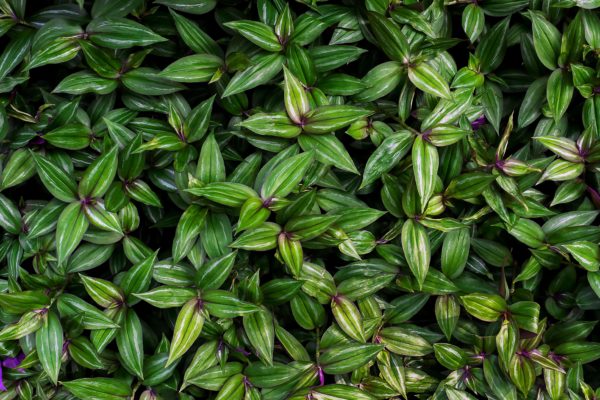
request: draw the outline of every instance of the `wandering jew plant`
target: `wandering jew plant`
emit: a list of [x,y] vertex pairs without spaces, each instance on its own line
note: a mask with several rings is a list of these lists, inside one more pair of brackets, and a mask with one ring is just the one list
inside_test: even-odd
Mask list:
[[589,400],[600,399],[600,225],[600,0],[65,0],[48,1],[0,0],[0,396],[0,400],[20,399],[145,400],[370,400],[374,399],[489,400]]

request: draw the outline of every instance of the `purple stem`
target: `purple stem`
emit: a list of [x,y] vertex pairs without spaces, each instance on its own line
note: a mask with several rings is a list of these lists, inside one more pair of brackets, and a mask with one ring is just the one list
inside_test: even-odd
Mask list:
[[319,366],[317,370],[318,370],[319,382],[319,386],[324,386],[325,382],[325,379],[323,369]]

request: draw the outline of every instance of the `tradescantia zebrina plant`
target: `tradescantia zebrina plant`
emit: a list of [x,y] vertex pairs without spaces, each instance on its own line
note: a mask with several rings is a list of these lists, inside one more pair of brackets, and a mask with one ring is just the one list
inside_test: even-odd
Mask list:
[[142,0],[50,1],[0,0],[0,344],[0,399],[73,399],[356,400],[389,399],[591,400],[600,398],[600,226],[600,0],[382,0],[330,1]]

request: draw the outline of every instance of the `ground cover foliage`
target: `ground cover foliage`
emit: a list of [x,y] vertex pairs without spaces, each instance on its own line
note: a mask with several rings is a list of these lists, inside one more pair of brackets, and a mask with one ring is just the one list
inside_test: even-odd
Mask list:
[[245,400],[490,399],[599,399],[600,228],[598,224],[600,155],[600,20],[598,0],[437,0],[293,1],[140,0],[50,1],[0,0],[0,227],[0,399],[192,399]]

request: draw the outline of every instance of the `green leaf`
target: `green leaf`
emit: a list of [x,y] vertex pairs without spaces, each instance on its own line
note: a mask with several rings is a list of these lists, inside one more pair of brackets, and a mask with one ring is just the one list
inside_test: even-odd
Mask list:
[[448,340],[452,337],[453,333],[456,328],[460,314],[460,305],[454,296],[448,295],[440,296],[436,299],[435,308],[435,314],[438,325]]
[[600,297],[600,272],[596,271],[588,271],[587,275],[587,279],[590,286],[593,291],[596,295],[596,296]]
[[462,27],[464,31],[467,35],[470,41],[473,43],[477,40],[483,31],[485,24],[485,17],[483,9],[477,4],[472,3],[467,5],[463,11],[462,16]]
[[177,317],[175,324],[174,331],[169,352],[169,357],[166,365],[170,365],[188,351],[200,334],[204,323],[205,318],[202,304],[199,299],[195,298],[188,301],[184,304]]
[[515,387],[510,382],[506,376],[497,365],[494,358],[484,360],[483,369],[485,379],[491,390],[495,395],[506,399],[517,400],[517,395]]
[[24,58],[30,47],[33,37],[31,30],[24,30],[14,37],[6,46],[0,57],[0,80],[4,79]]
[[496,16],[504,16],[512,14],[524,8],[529,4],[527,0],[489,0],[484,4],[482,4],[482,8],[483,8],[487,15]]
[[281,138],[292,138],[298,136],[302,131],[301,127],[293,123],[285,113],[258,113],[251,116],[240,123],[241,126],[259,135],[271,136]]
[[14,314],[21,314],[38,309],[44,308],[49,305],[50,301],[49,297],[41,291],[35,290],[37,291],[22,291],[14,293],[0,293],[0,304],[7,313]]
[[481,70],[485,73],[493,72],[501,63],[506,51],[506,44],[510,21],[510,17],[506,17],[491,28],[481,38],[475,52],[476,57],[480,60],[481,66]]
[[207,213],[207,209],[194,204],[191,204],[182,215],[177,226],[174,240],[172,246],[173,261],[178,262],[186,256],[191,250],[204,224]]
[[470,245],[470,230],[467,228],[461,228],[446,233],[443,241],[441,259],[441,267],[444,274],[450,278],[456,278],[460,276],[464,270],[468,260]]
[[46,189],[56,198],[65,202],[71,202],[77,199],[77,189],[75,180],[67,174],[67,172],[43,156],[34,154],[33,159],[35,162],[38,174]]
[[544,380],[546,390],[549,395],[551,399],[559,399],[562,394],[564,390],[565,380],[565,374],[562,372],[546,369],[543,370]]
[[58,64],[66,62],[74,58],[78,53],[80,48],[78,42],[70,38],[57,38],[50,43],[45,47],[33,53],[26,68],[29,70],[50,64]]
[[325,46],[314,46],[310,48],[309,53],[314,63],[317,72],[323,72],[330,71],[357,60],[366,50],[355,46],[337,45],[329,45]]
[[420,196],[421,210],[425,210],[430,198],[433,195],[435,182],[436,182],[439,163],[439,158],[437,148],[430,144],[420,135],[415,138],[412,149],[413,170],[415,178],[417,190]]
[[357,174],[358,172],[353,160],[341,141],[334,135],[315,135],[306,134],[299,136],[298,143],[305,152],[313,152],[316,160],[324,165],[333,166],[342,170]]
[[415,137],[407,131],[400,131],[386,138],[370,156],[366,164],[361,185],[362,188],[372,183],[386,173],[393,169],[408,153],[413,143]]
[[193,289],[181,288],[166,286],[160,286],[147,292],[143,293],[134,293],[134,296],[146,302],[155,307],[162,308],[180,307],[189,301],[191,301],[197,294]]
[[505,267],[512,264],[513,258],[509,249],[505,246],[497,242],[490,240],[478,238],[471,240],[471,245],[474,251],[489,264],[496,267]]
[[100,46],[115,49],[125,49],[137,46],[146,46],[167,40],[154,32],[145,26],[129,19],[112,17],[114,18],[95,18],[88,24],[87,29],[90,33],[90,41]]
[[206,139],[202,146],[196,171],[196,177],[205,183],[224,181],[226,176],[224,163],[219,146],[213,134],[211,134]]
[[90,135],[89,128],[82,124],[68,124],[55,129],[45,134],[44,139],[54,146],[69,150],[80,150],[86,148],[90,143]]
[[[404,67],[398,62],[392,61],[380,64],[371,69],[362,79],[362,85],[364,89],[354,97],[355,100],[361,102],[377,100],[387,95],[397,87],[403,79],[405,75]],[[336,91],[340,89],[335,88]]]
[[191,49],[195,52],[201,54],[210,54],[221,57],[222,55],[222,50],[214,40],[201,29],[199,28],[197,24],[169,9],[169,11],[175,23],[175,26],[183,42]]
[[436,70],[426,63],[420,63],[415,65],[409,65],[408,70],[408,76],[411,82],[419,89],[435,96],[450,100],[452,97],[448,84],[440,74]]
[[509,368],[509,373],[511,380],[519,390],[521,393],[526,394],[530,391],[534,383],[535,379],[535,372],[534,367],[531,361],[527,359],[520,357],[513,357],[510,363]]
[[328,385],[322,386],[316,388],[315,391],[316,392],[315,396],[318,396],[322,398],[333,398],[343,400],[373,400],[374,398],[371,394],[357,387],[347,385],[339,384],[332,384]]
[[390,59],[404,63],[408,61],[410,56],[410,49],[408,41],[396,23],[379,14],[371,12],[369,15],[369,21],[373,32],[375,36],[382,45],[382,49]]
[[541,177],[538,181],[537,184],[541,183],[548,180],[553,181],[566,181],[571,180],[576,178],[584,172],[585,168],[584,163],[575,163],[567,161],[561,160],[556,160],[549,165],[544,171]]
[[588,11],[583,11],[581,14],[585,38],[587,42],[592,48],[596,49],[600,48],[600,35],[597,30],[598,26],[600,25],[600,21],[595,13]]
[[60,370],[63,347],[63,330],[59,319],[53,311],[48,311],[41,328],[36,333],[36,348],[40,362],[44,371],[53,383],[57,383]]
[[303,124],[305,115],[310,111],[310,106],[307,94],[303,85],[288,69],[284,67],[284,102],[287,113],[291,120],[296,124]]
[[541,227],[535,222],[531,220],[523,218],[520,218],[515,224],[507,228],[508,233],[515,237],[517,239],[531,248],[539,248],[545,243],[545,236]]
[[200,82],[209,82],[214,75],[223,65],[223,61],[217,56],[209,54],[197,54],[180,58],[169,65],[158,74],[158,76],[177,82],[191,83]]
[[404,356],[424,356],[431,353],[433,349],[430,343],[426,339],[403,328],[397,327],[390,327],[381,329],[378,335],[380,343],[384,344],[386,349],[393,353]]
[[297,378],[301,372],[297,369],[287,365],[279,363],[275,363],[274,365],[268,365],[261,363],[252,363],[245,371],[252,384],[261,388],[269,388],[279,386]]
[[199,375],[204,371],[216,365],[218,361],[217,357],[218,341],[216,340],[211,340],[199,346],[185,372],[184,379],[183,377],[184,383],[182,387],[185,387],[188,381]]
[[391,13],[392,18],[400,23],[405,24],[409,24],[416,30],[421,32],[430,37],[436,37],[432,27],[423,14],[420,13],[407,7],[403,7],[401,8],[395,8]]
[[378,344],[370,344],[350,343],[344,345],[336,346],[326,350],[320,355],[320,363],[327,374],[341,374],[351,372],[367,363],[376,357],[378,353],[382,351],[383,346]]
[[144,361],[144,354],[141,322],[134,310],[127,310],[122,325],[117,334],[116,339],[118,349],[125,368],[130,371],[141,379],[144,379],[143,373]]
[[406,397],[406,371],[401,359],[397,356],[387,351],[382,351],[377,356],[377,365],[381,375],[384,380],[404,397]]
[[441,365],[451,370],[456,370],[463,367],[467,363],[468,359],[465,351],[458,347],[450,344],[442,343],[434,343],[433,346],[435,357]]
[[118,147],[114,146],[112,149],[96,159],[86,170],[79,184],[79,194],[81,197],[90,198],[101,197],[106,193],[116,174],[117,170],[117,157]]
[[484,107],[484,115],[490,122],[496,132],[500,132],[500,122],[503,111],[503,95],[498,85],[492,83],[486,82],[483,87],[481,100]]
[[338,73],[333,73],[319,81],[319,87],[325,94],[332,95],[353,95],[359,93],[367,86],[359,79],[350,75]]
[[298,276],[302,267],[304,255],[303,254],[303,250],[300,241],[289,238],[287,234],[281,231],[277,238],[278,251],[279,255],[283,261],[290,269],[294,276]]
[[199,1],[195,0],[157,0],[156,3],[158,4],[162,4],[176,10],[192,14],[198,15],[207,13],[212,10],[216,6],[217,2],[216,0],[203,0]]
[[208,256],[212,258],[219,257],[231,251],[227,248],[232,241],[232,229],[229,218],[224,214],[212,212],[207,215],[206,223],[204,226],[200,234],[201,243]]
[[343,296],[335,295],[331,301],[331,306],[334,317],[340,328],[354,340],[364,343],[366,338],[363,326],[363,318],[355,304]]
[[184,86],[176,82],[174,82],[162,76],[159,71],[152,68],[141,67],[126,73],[120,78],[124,86],[135,93],[152,96],[165,95],[172,94],[186,88]]
[[62,318],[77,319],[81,318],[81,323],[84,328],[90,330],[105,329],[118,328],[118,325],[113,322],[110,318],[88,303],[71,294],[61,294],[57,303],[60,314]]
[[237,362],[228,362],[221,366],[221,365],[214,366],[201,373],[197,376],[191,378],[188,382],[194,385],[208,390],[216,391],[220,390],[227,380],[231,377],[242,372],[243,367],[241,363]]
[[237,73],[234,76],[226,87],[222,97],[227,97],[254,88],[267,82],[274,78],[282,69],[284,61],[284,57],[276,53],[272,54],[259,56],[252,60],[252,65],[244,70]]
[[237,374],[230,377],[223,385],[219,392],[215,398],[215,400],[223,400],[227,399],[236,400],[241,400],[244,398],[246,391],[246,385],[244,382],[245,376],[241,374]]
[[386,213],[379,210],[366,207],[347,207],[347,208],[335,211],[335,215],[339,215],[335,225],[347,232],[349,232],[364,228],[368,226],[384,215]]
[[583,364],[589,363],[598,360],[600,357],[600,344],[595,342],[567,342],[555,347],[555,353],[568,357],[571,362],[580,362]]
[[368,116],[374,112],[354,106],[344,105],[337,106],[333,105],[330,106],[321,106],[309,112],[306,116],[305,124],[302,127],[305,132],[315,134],[324,134],[336,131],[349,125],[356,121]]
[[36,332],[43,324],[42,320],[43,314],[36,311],[32,311],[24,314],[14,323],[5,326],[0,332],[0,340],[5,341],[16,340]]
[[571,74],[561,70],[562,69],[557,69],[551,74],[547,84],[547,99],[555,121],[557,121],[561,119],[567,110],[572,98],[574,89],[572,81]]
[[239,208],[250,198],[259,196],[254,190],[243,184],[228,182],[213,182],[198,188],[187,189],[188,192],[225,206]]
[[294,26],[293,19],[290,8],[288,3],[284,8],[279,14],[275,22],[275,33],[281,42],[282,41],[286,42],[291,36],[294,30]]
[[90,42],[85,40],[80,40],[79,44],[88,64],[96,73],[102,77],[111,79],[118,78],[121,65],[117,59],[108,51],[94,45]]
[[5,230],[13,234],[19,234],[21,231],[22,225],[20,212],[11,200],[3,195],[0,194],[0,226]]
[[502,367],[505,371],[508,371],[510,361],[514,356],[518,348],[518,343],[519,335],[518,328],[515,323],[514,323],[509,320],[503,320],[500,330],[496,336],[496,344],[498,351],[499,360]]
[[477,399],[470,394],[468,392],[455,389],[449,386],[446,386],[445,389],[446,396],[448,397],[448,400],[475,400]]
[[539,325],[538,323],[539,319],[540,307],[537,303],[529,301],[520,301],[510,305],[509,308],[512,319],[520,329],[535,333],[538,332]]
[[261,311],[259,307],[253,304],[241,300],[231,293],[224,290],[206,290],[201,297],[208,312],[213,316],[220,318],[232,318],[240,316],[246,316],[256,312]]
[[403,225],[401,237],[402,239],[402,246],[406,260],[412,273],[416,277],[419,287],[422,287],[429,269],[431,255],[430,242],[425,228],[420,224],[409,218]]
[[468,130],[460,129],[453,125],[447,124],[442,124],[433,128],[426,133],[427,140],[432,144],[438,147],[443,147],[451,145],[459,141],[465,137],[470,133]]
[[139,179],[137,179],[125,185],[125,192],[133,199],[147,205],[155,207],[162,207],[161,201],[157,194],[153,191],[147,183]]
[[261,199],[257,197],[251,197],[245,201],[241,208],[239,220],[236,229],[239,232],[252,228],[256,228],[264,223],[269,217],[272,211],[267,207],[265,206],[265,202]]
[[580,154],[576,144],[571,140],[567,138],[562,137],[546,136],[539,136],[534,138],[545,147],[550,150],[557,155],[565,160],[573,162],[582,162],[583,160]]
[[35,174],[36,170],[35,164],[32,160],[32,157],[29,151],[25,149],[18,149],[12,153],[5,165],[0,176],[1,183],[0,188],[4,189],[15,186],[27,180]]
[[122,236],[123,232],[119,219],[116,214],[110,212],[105,209],[104,204],[100,202],[96,202],[95,204],[87,205],[83,205],[83,209],[88,220],[91,224],[102,230],[116,233]]
[[148,289],[151,283],[154,264],[155,264],[157,254],[156,252],[131,267],[124,275],[119,284],[127,298],[128,303],[132,305],[136,300],[129,295],[135,293],[139,293]]
[[572,257],[586,270],[594,272],[600,268],[600,247],[595,243],[588,241],[575,241],[575,242],[564,244],[563,246]]
[[62,383],[67,390],[75,396],[82,398],[109,400],[124,400],[131,396],[132,390],[128,384],[122,380],[114,378],[105,378],[99,377],[97,378],[83,378],[65,382]]
[[53,93],[63,93],[75,95],[80,95],[88,93],[92,93],[100,95],[105,95],[114,92],[118,86],[118,82],[112,79],[100,77],[88,71],[81,71],[72,74],[66,77],[54,88]]
[[443,195],[449,198],[464,199],[473,198],[480,195],[490,184],[497,179],[494,175],[481,172],[472,172],[470,173],[462,174],[452,180]]
[[106,368],[104,363],[91,341],[83,336],[81,336],[70,340],[67,347],[69,356],[79,365],[85,368],[94,369],[102,369]]
[[248,20],[239,20],[237,21],[232,21],[225,23],[225,26],[235,31],[256,45],[265,50],[273,52],[277,52],[281,50],[282,46],[279,41],[272,28],[261,22]]
[[207,132],[209,125],[215,96],[211,96],[211,97],[197,105],[189,114],[184,123],[184,132],[189,143],[190,142],[194,142],[200,140]]
[[206,262],[198,269],[196,282],[198,286],[203,289],[219,289],[224,284],[233,268],[237,254],[236,252],[232,252]]
[[124,299],[120,288],[111,282],[103,279],[90,277],[83,275],[79,275],[87,292],[94,301],[99,305],[105,308],[110,308],[121,305]]
[[480,293],[475,293],[461,296],[461,301],[467,312],[477,318],[483,321],[493,322],[497,320],[502,313],[506,312],[508,308],[504,299],[497,295]]
[[303,215],[289,220],[283,230],[302,240],[310,240],[326,232],[327,229],[333,224],[340,219],[340,215],[333,215],[329,216],[323,215]]
[[267,310],[262,308],[258,311],[248,315],[244,316],[243,321],[244,330],[250,343],[253,347],[256,353],[261,360],[268,365],[272,365],[273,361],[274,339],[275,335],[272,314]]
[[276,197],[285,197],[293,191],[303,179],[305,173],[313,161],[313,152],[305,152],[289,158],[286,162],[279,165],[268,175],[263,184],[261,190],[261,198],[266,199]]
[[81,204],[77,202],[75,202],[68,205],[59,216],[56,231],[56,241],[57,245],[56,250],[59,264],[63,264],[78,246],[88,228],[89,224]]
[[277,224],[266,222],[258,227],[247,231],[240,235],[234,242],[230,244],[230,247],[246,250],[261,251],[265,251],[273,249],[277,246],[277,238],[282,229]]
[[541,109],[545,99],[546,99],[546,95],[545,91],[547,86],[547,79],[545,76],[534,81],[528,88],[520,107],[518,117],[518,126],[523,128],[534,122],[541,114]]
[[532,22],[533,36],[535,51],[541,63],[549,69],[553,70],[557,67],[557,63],[560,51],[561,39],[561,35],[558,29],[546,19],[542,12],[530,11],[529,16]]

